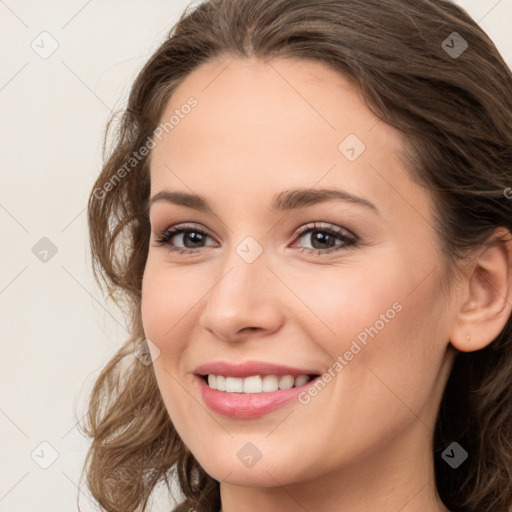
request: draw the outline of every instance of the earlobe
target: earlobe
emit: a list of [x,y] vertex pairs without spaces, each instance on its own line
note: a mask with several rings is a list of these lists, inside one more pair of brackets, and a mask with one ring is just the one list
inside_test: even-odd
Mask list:
[[472,267],[472,271],[468,275],[466,294],[462,301],[453,330],[450,337],[451,344],[460,351],[467,352],[479,350],[490,344],[501,332],[510,318],[512,310],[512,238],[510,232],[504,228],[499,228],[493,234],[477,252]]

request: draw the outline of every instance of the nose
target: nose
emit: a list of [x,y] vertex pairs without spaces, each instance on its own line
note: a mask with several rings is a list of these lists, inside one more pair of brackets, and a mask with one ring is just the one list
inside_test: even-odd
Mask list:
[[267,267],[268,262],[263,254],[251,263],[244,261],[234,250],[220,270],[210,291],[207,295],[205,304],[199,320],[200,326],[219,339],[229,342],[236,342],[248,337],[252,338],[266,336],[278,330],[283,323],[284,309],[281,299],[283,292],[279,287],[280,282]]

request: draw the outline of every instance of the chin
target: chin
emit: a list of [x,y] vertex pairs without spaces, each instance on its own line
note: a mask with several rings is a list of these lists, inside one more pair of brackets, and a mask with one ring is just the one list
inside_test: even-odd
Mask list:
[[[264,456],[251,467],[245,466],[236,456],[227,458],[217,459],[214,455],[207,460],[197,459],[204,471],[215,480],[233,485],[249,487],[275,487],[281,485],[288,485],[311,477],[307,475],[300,475],[301,468],[296,468],[296,461],[288,461],[283,459],[279,459],[274,452],[274,456],[269,456],[265,462]],[[292,467],[295,467],[295,471],[291,471]]]

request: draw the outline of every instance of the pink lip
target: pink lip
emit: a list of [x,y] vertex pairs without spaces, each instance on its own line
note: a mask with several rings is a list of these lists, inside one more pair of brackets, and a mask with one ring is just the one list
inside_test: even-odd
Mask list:
[[258,361],[248,361],[243,363],[235,364],[224,361],[218,361],[200,365],[193,371],[197,375],[205,375],[210,374],[237,377],[241,378],[256,375],[277,375],[275,376],[291,375],[295,377],[301,375],[318,375],[322,372],[312,369],[300,369],[282,365]]
[[229,393],[212,389],[208,385],[201,376],[196,375],[195,379],[204,402],[212,411],[220,415],[237,419],[249,419],[254,418],[268,414],[286,405],[296,398],[300,393],[305,391],[316,379],[313,380],[301,386],[285,390],[280,390],[273,392],[256,393],[252,394],[240,393]]

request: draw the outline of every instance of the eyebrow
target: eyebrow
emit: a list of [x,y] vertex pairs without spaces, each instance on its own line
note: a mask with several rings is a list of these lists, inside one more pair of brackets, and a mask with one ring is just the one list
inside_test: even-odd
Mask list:
[[[367,200],[353,195],[343,190],[329,188],[331,189],[302,189],[286,190],[274,196],[271,207],[272,211],[288,211],[305,207],[310,206],[334,199],[361,205],[366,207],[378,214],[379,210],[374,204]],[[163,190],[155,194],[148,202],[148,211],[154,203],[165,202],[187,207],[203,212],[208,212],[212,213],[212,208],[203,197],[198,195],[179,191],[174,191]]]

